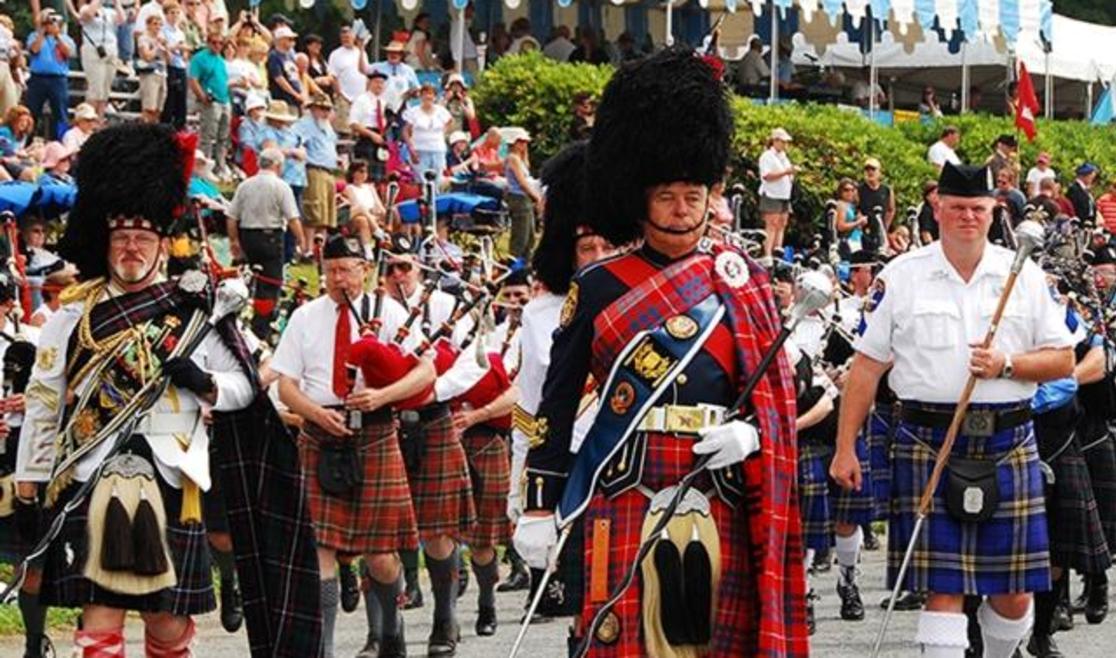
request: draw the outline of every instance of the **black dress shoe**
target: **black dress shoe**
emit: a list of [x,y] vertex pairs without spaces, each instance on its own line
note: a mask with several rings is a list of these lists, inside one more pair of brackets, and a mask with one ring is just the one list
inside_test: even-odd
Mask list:
[[456,647],[460,639],[460,627],[455,621],[449,622],[436,622],[429,638],[427,655],[431,657],[448,657],[456,655]]
[[393,637],[383,638],[379,648],[378,658],[406,658],[407,654],[403,620],[401,616],[399,622],[400,624],[399,633]]
[[877,551],[880,547],[880,542],[877,536],[872,529],[871,524],[863,526],[863,549],[866,551]]
[[530,588],[530,577],[527,571],[513,567],[512,571],[506,579],[496,587],[496,592],[503,592],[522,591]]
[[358,578],[352,565],[343,565],[340,565],[340,604],[343,611],[347,613],[351,613],[357,609],[361,596]]
[[478,611],[478,615],[475,627],[476,632],[478,636],[491,636],[495,634],[497,629],[497,619],[495,607],[489,606],[481,606]]
[[1094,580],[1090,586],[1086,606],[1084,611],[1086,619],[1089,624],[1098,624],[1104,621],[1107,615],[1108,609],[1108,585],[1107,580],[1102,581]]
[[55,658],[56,654],[55,649],[48,636],[44,634],[35,639],[28,638],[25,642],[25,649],[24,658]]
[[237,582],[233,579],[222,579],[220,589],[220,618],[222,626],[228,633],[234,633],[239,630],[243,622],[243,610],[241,594]]
[[1044,635],[1033,633],[1027,645],[1027,652],[1038,658],[1065,658],[1065,656],[1058,648],[1052,636],[1048,634]]
[[403,609],[408,610],[420,608],[424,607],[423,593],[416,581],[413,586],[408,585],[404,593],[404,602]]
[[857,585],[854,583],[845,584],[837,583],[837,592],[841,600],[840,616],[843,620],[852,621],[858,621],[863,620],[865,616],[865,612],[862,600]]
[[[921,610],[925,602],[925,597],[920,593],[903,590],[896,602],[894,609],[896,611],[908,611]],[[890,601],[890,597],[886,597],[880,601],[880,608],[886,610]]]
[[1054,607],[1051,618],[1051,631],[1054,632],[1073,630],[1074,626],[1074,622],[1072,613],[1069,608],[1060,600]]

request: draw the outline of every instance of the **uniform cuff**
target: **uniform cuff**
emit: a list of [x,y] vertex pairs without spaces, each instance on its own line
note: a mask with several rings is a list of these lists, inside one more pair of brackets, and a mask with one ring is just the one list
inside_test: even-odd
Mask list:
[[567,474],[535,469],[528,467],[524,475],[525,482],[521,488],[523,495],[522,502],[526,511],[544,510],[549,511],[556,509],[561,499],[567,478]]

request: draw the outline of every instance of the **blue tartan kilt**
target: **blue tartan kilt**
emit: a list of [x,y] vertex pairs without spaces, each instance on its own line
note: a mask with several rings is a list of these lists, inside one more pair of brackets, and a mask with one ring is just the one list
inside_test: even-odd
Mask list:
[[875,513],[874,520],[886,520],[890,512],[891,490],[891,448],[892,438],[890,434],[893,418],[890,409],[886,411],[873,410],[866,425],[871,467],[871,482],[875,505]]
[[[867,434],[863,432],[857,438],[855,447],[862,474],[862,485],[860,490],[846,490],[830,478],[829,482],[833,521],[860,526],[871,523],[876,517],[876,499],[874,487],[874,474]],[[828,474],[828,461],[826,461],[826,471]]]
[[828,466],[833,453],[830,446],[800,440],[798,455],[799,502],[805,548],[820,551],[828,550],[832,546],[833,528],[828,471]]
[[[933,497],[933,503],[920,532],[902,589],[947,594],[986,595],[1043,591],[1050,590],[1050,547],[1044,503],[1044,485],[1035,437],[1029,422],[986,438],[958,436],[952,455],[997,460],[1000,502],[994,516],[981,524],[956,522],[946,511],[944,495],[948,473],[947,467]],[[895,436],[892,457],[892,499],[888,543],[888,588],[893,587],[916,521],[919,500],[947,430],[916,426],[903,422]],[[943,405],[919,405],[933,410]],[[972,405],[974,409],[990,405]]]

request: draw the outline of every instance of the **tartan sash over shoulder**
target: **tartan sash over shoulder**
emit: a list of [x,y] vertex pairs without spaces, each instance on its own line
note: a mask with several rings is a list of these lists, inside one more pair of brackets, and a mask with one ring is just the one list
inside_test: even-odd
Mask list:
[[[767,657],[807,656],[809,651],[805,621],[805,577],[802,569],[803,539],[798,507],[795,387],[792,370],[784,354],[779,354],[751,396],[750,407],[761,432],[761,455],[744,462],[748,493],[746,506],[752,547],[751,563],[758,580],[759,602],[759,655]],[[742,388],[747,373],[753,372],[781,329],[781,320],[774,301],[767,272],[759,265],[728,246],[716,245],[659,270],[634,253],[602,264],[624,281],[632,281],[632,268],[648,281],[640,287],[647,292],[637,298],[626,294],[605,309],[594,322],[593,365],[595,378],[603,382],[602,373],[635,333],[665,321],[715,292],[726,306],[726,317],[732,333],[740,374],[738,385]],[[746,260],[749,276],[744,284],[734,287],[717,274],[714,265],[718,255],[733,251]]]

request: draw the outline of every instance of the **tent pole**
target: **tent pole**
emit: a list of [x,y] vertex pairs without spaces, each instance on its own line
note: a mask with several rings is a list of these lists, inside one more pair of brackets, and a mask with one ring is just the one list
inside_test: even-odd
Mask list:
[[777,72],[779,59],[778,45],[779,41],[779,35],[778,10],[772,1],[770,4],[771,20],[771,38],[770,51],[771,67],[769,94],[769,102],[774,103],[778,98],[778,76]]
[[967,58],[967,40],[961,44],[962,68],[961,83],[962,87],[961,94],[961,102],[962,106],[960,112],[964,114],[969,112],[970,98],[970,73]]
[[377,58],[381,51],[381,34],[383,14],[383,0],[376,0],[375,7],[375,16],[374,25],[373,44],[374,48],[372,57]]
[[664,43],[665,47],[669,47],[674,44],[673,29],[673,4],[672,0],[666,0],[665,5],[666,9],[665,32]]
[[458,56],[455,62],[455,69],[457,73],[464,75],[465,39],[467,27],[466,22],[466,8],[464,7],[458,11],[457,19],[459,24],[458,47]]
[[1044,116],[1048,119],[1052,118],[1053,114],[1053,81],[1050,70],[1050,53],[1048,49],[1044,58],[1045,73],[1044,90]]
[[1091,115],[1094,99],[1094,81],[1089,81],[1086,86],[1086,93],[1084,117],[1088,119]]
[[869,78],[868,82],[869,90],[869,118],[874,121],[876,118],[878,109],[878,101],[875,93],[878,77],[878,71],[876,57],[876,28],[875,19],[869,12],[869,44],[870,48],[869,57]]

